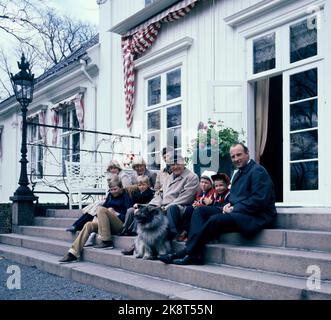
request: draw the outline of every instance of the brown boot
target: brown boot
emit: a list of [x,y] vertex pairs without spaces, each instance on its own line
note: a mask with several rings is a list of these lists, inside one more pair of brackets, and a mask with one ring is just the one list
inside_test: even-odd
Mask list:
[[71,253],[69,251],[68,253],[64,255],[64,257],[59,260],[60,263],[64,263],[77,262],[78,258]]

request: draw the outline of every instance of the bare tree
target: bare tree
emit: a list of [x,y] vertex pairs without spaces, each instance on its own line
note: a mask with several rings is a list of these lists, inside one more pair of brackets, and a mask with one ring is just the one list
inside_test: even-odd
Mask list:
[[15,48],[12,53],[4,50],[1,44],[0,59],[0,101],[11,95],[12,91],[8,75],[12,66],[10,56],[16,56],[18,61],[23,51],[30,63],[36,76],[44,72],[53,65],[58,63],[67,57],[81,46],[85,42],[92,38],[97,32],[96,27],[89,23],[78,20],[66,15],[62,16],[53,9],[48,6],[44,0],[0,0],[0,37],[8,39],[16,43]]
[[59,16],[53,9],[48,9],[42,14],[43,18],[42,23],[34,26],[38,33],[39,37],[39,43],[42,44],[43,50],[41,53],[43,60],[48,62],[50,65],[59,63],[60,61],[64,59],[78,48],[83,43],[92,38],[96,33],[96,28],[91,25],[91,24],[76,20],[67,15],[63,16]]
[[45,5],[43,0],[0,0],[0,32],[6,34],[14,38],[20,42],[28,42],[34,36],[31,33],[31,26],[37,21],[38,17],[39,7]]
[[[10,75],[10,70],[7,57],[2,48],[0,48],[0,61],[2,62],[0,65],[0,69],[1,73]],[[2,91],[4,91],[8,97],[9,96],[11,95],[11,88],[9,85],[8,81],[4,81],[6,80],[2,78],[4,77],[0,77],[0,82],[2,87]]]

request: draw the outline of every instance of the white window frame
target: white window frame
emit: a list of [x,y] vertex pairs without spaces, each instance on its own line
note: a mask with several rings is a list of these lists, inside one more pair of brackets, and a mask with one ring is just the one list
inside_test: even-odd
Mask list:
[[[74,154],[72,148],[73,150],[73,136],[78,134],[80,139],[79,146],[79,150],[81,147],[81,136],[80,132],[68,130],[69,131],[64,131],[64,129],[61,129],[60,136],[60,144],[61,148],[62,148],[60,153],[61,165],[61,171],[64,176],[66,175],[65,164],[65,160],[68,160],[73,161]],[[68,106],[60,111],[59,113],[60,119],[60,125],[67,128],[67,124],[63,123],[63,119],[64,113],[68,113],[70,118],[68,123],[70,123],[69,128],[74,128],[73,121],[73,113],[76,113],[76,110],[74,106]],[[69,158],[65,158],[64,153],[63,144],[63,140],[65,137],[69,137],[68,152],[67,157]],[[79,152],[79,159],[81,158],[80,151]],[[75,128],[79,129],[79,125]]]
[[[294,19],[281,26],[266,31],[247,39],[247,77],[249,81],[259,79],[295,68],[324,59],[324,43],[321,31],[325,25],[324,22],[324,11],[323,9],[318,17],[320,26],[317,30],[317,55],[305,59],[290,63],[290,26],[305,20],[310,17],[307,16],[303,18]],[[275,68],[254,74],[253,71],[254,66],[253,53],[253,41],[261,37],[275,32],[276,58],[276,63]]]
[[[29,128],[29,143],[33,144],[34,145],[30,145],[29,164],[29,172],[33,177],[35,179],[39,180],[43,178],[44,170],[44,162],[43,147],[40,148],[40,145],[44,145],[44,142],[40,134],[40,128],[37,124],[39,124],[39,120],[38,116],[34,116],[36,117],[31,118],[30,122],[32,122],[36,124],[37,125],[30,125]],[[42,169],[42,172],[39,172],[39,163]],[[32,173],[33,169],[35,171]]]
[[[167,135],[168,131],[167,124],[167,110],[172,107],[180,105],[181,107],[181,125],[174,127],[170,128],[181,128],[181,147],[176,149],[182,152],[183,148],[183,117],[183,109],[182,102],[183,104],[182,91],[182,70],[181,66],[177,66],[170,69],[164,71],[151,77],[145,79],[145,102],[146,100],[145,109],[145,116],[146,136],[146,140],[148,135],[148,114],[152,112],[160,111],[160,129],[154,131],[160,131],[160,153],[163,147],[167,146]],[[167,95],[167,74],[179,69],[180,69],[181,73],[181,79],[180,83],[181,87],[181,95],[178,97],[173,99],[167,100],[166,93]],[[160,90],[161,92],[160,103],[154,105],[148,106],[148,81],[159,76],[160,76],[161,80],[161,86]],[[148,159],[148,155],[151,154],[146,147],[146,159]],[[160,168],[163,165],[161,159],[161,154],[160,157]],[[155,152],[156,154],[159,152]]]
[[[187,55],[189,49],[193,43],[193,39],[189,37],[185,37],[165,46],[161,49],[152,51],[145,55],[135,61],[135,67],[137,71],[136,102],[136,107],[135,114],[140,114],[144,116],[140,123],[138,118],[132,126],[141,132],[147,133],[147,116],[145,112],[155,110],[151,107],[147,107],[147,94],[146,79],[150,79],[161,73],[165,72],[169,70],[173,70],[179,67],[181,68],[181,109],[182,131],[182,151],[184,157],[191,137],[187,133],[190,127],[188,126],[187,93]],[[144,134],[142,141],[142,154],[147,160],[147,134]],[[168,105],[176,105],[172,103],[179,102],[174,99]],[[165,165],[161,160],[161,170]],[[166,146],[160,145],[161,149]]]
[[[290,170],[284,166],[289,165],[289,150],[284,150],[283,155],[284,174],[283,185],[283,191],[284,195],[283,202],[289,205],[297,205],[308,204],[317,205],[327,193],[327,176],[320,175],[327,169],[324,159],[327,158],[326,143],[320,128],[326,126],[321,124],[324,119],[324,108],[320,108],[327,101],[322,101],[322,96],[326,97],[322,86],[322,81],[325,77],[322,72],[322,67],[325,56],[327,45],[327,34],[324,30],[327,26],[325,19],[324,4],[321,2],[319,11],[310,16],[308,7],[302,7],[292,13],[276,18],[274,27],[271,23],[262,23],[257,21],[255,26],[249,29],[243,30],[242,33],[246,48],[246,75],[248,92],[247,93],[248,102],[247,109],[248,114],[253,114],[254,108],[254,90],[251,84],[255,81],[265,78],[283,74],[283,116],[285,121],[289,122],[289,117],[284,115],[289,112],[288,106],[286,106],[287,98],[289,94],[288,81],[288,75],[311,69],[318,66],[318,147],[319,173],[319,190],[290,191]],[[290,63],[290,26],[291,26],[314,15],[318,16],[317,43],[317,55],[305,59]],[[253,41],[262,36],[274,32],[276,35],[276,68],[255,74],[253,74]],[[289,140],[289,123],[283,123],[283,139],[285,146],[290,147]],[[254,121],[248,119],[248,134],[251,138],[255,130]]]
[[[323,77],[324,79],[323,70],[323,62],[316,62],[311,64],[301,66],[297,68],[286,71],[283,74],[283,140],[288,149],[283,151],[283,167],[284,165],[283,173],[284,177],[283,182],[284,198],[284,202],[293,202],[298,204],[301,203],[303,198],[316,204],[316,200],[322,199],[320,195],[325,193],[324,187],[326,182],[325,180],[326,176],[320,173],[327,171],[327,164],[325,160],[327,156],[326,151],[323,147],[327,142],[325,137],[321,133],[321,127],[325,126],[326,119],[324,116],[324,110],[323,106],[325,102],[323,98],[324,96]],[[318,160],[318,189],[314,190],[291,190],[290,175],[290,164],[296,162],[290,160],[290,111],[289,107],[290,99],[289,81],[291,76],[295,74],[310,70],[316,68],[318,71],[318,79],[317,83],[318,93],[317,97],[318,105],[317,109],[318,121],[317,127],[311,130],[317,130],[318,138],[318,157],[315,159],[310,159],[306,161]]]

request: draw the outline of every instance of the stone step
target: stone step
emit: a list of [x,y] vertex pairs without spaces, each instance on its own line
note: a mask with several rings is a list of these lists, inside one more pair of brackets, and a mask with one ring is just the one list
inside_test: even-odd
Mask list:
[[[277,209],[278,215],[275,227],[282,229],[314,230],[319,231],[327,231],[331,232],[331,208],[327,207],[282,207],[278,206]],[[82,211],[78,209],[69,210],[63,209],[49,209],[45,212],[47,217],[70,218],[78,218],[82,215]]]
[[276,223],[276,228],[287,229],[315,230],[324,231],[331,231],[331,208],[327,207],[277,207],[278,216]]
[[68,252],[68,248],[70,247],[71,243],[72,242],[66,241],[53,239],[49,239],[42,237],[31,236],[19,234],[0,234],[0,243],[13,246],[26,248],[49,253],[61,256]]
[[[234,296],[238,296],[250,299],[319,299],[331,299],[331,286],[330,282],[321,281],[320,289],[310,290],[307,286],[307,278],[302,278],[255,270],[216,265],[192,266],[186,266],[166,265],[159,261],[148,261],[121,255],[118,250],[87,249],[84,253],[84,258],[87,262],[75,263],[69,265],[89,266],[89,261],[93,261],[94,268],[89,269],[85,277],[102,263],[104,270],[109,270],[109,268],[119,270],[125,275],[131,272],[138,273],[146,276],[150,276],[177,282],[208,290],[217,291]],[[21,263],[32,263],[34,257],[29,251],[24,259],[20,256],[15,258],[15,254],[19,249],[26,250],[30,249],[19,248],[11,246],[7,246],[5,251],[3,243],[0,247],[1,254],[6,253],[8,258]],[[59,256],[55,256],[52,261],[52,265],[46,271],[61,275],[66,276],[64,271],[58,271],[65,266],[57,263]],[[44,255],[51,255],[38,252],[40,259],[39,265],[43,266],[47,265],[47,260],[45,261]],[[117,292],[132,298],[132,293],[121,290]],[[86,283],[94,285],[98,288],[98,280],[94,276],[94,280]],[[140,279],[143,283],[146,280]],[[117,293],[112,287],[113,292]],[[134,283],[129,282],[131,286]]]
[[[306,250],[326,251],[331,253],[331,232],[323,231],[313,231],[282,229],[265,229],[258,233],[256,236],[249,238],[244,237],[238,233],[233,233],[225,234],[220,237],[220,242],[227,244],[235,244],[242,245],[275,247],[288,248],[294,248]],[[72,224],[73,219],[67,218],[36,218],[36,226],[20,226],[14,231],[28,235],[45,236],[43,237],[73,241],[75,236],[64,230]],[[121,247],[124,248],[127,246],[126,241],[126,237],[115,237],[118,238],[123,238],[118,240],[122,243]],[[52,227],[60,225],[63,227]]]
[[208,262],[211,263],[223,264],[238,267],[268,271],[302,277],[307,277],[311,274],[307,273],[308,268],[312,266],[318,266],[321,274],[320,277],[323,280],[331,280],[331,253],[324,253],[310,252],[286,249],[247,247],[236,247],[228,245],[208,245],[206,252],[206,257]]
[[[46,238],[38,236],[19,234],[11,233],[13,234],[0,234],[0,243],[16,246],[19,246],[32,249],[35,249],[39,251],[48,252],[54,254],[63,255],[67,252],[71,245],[73,241]],[[134,242],[134,237],[114,237],[114,246],[120,250],[124,248],[129,248]],[[95,250],[91,247],[83,250],[85,251],[89,249]]]
[[[206,248],[206,263],[210,263],[226,265],[237,267],[281,273],[305,278],[309,276],[307,270],[309,266],[317,265],[320,268],[322,280],[331,280],[331,254],[284,249],[269,248],[244,247],[216,244],[218,245],[209,244]],[[8,235],[0,235],[0,242],[11,245],[21,246],[47,252],[54,254],[64,255],[70,246],[69,242],[15,234]],[[128,257],[116,254],[118,250],[97,250],[93,248],[85,248],[82,255],[86,261],[97,262],[101,264],[107,264],[118,267],[122,267],[122,261]],[[120,249],[118,240],[131,240],[124,237],[115,237],[115,247]],[[177,243],[176,250],[180,249],[183,245]]]
[[35,217],[34,220],[34,225],[37,226],[55,227],[60,228],[67,228],[71,226],[77,219],[73,218],[67,218],[47,217]]
[[321,281],[321,290],[315,291],[308,290],[307,285],[307,278],[302,278],[282,275],[276,273],[224,265],[209,264],[201,266],[188,266],[166,265],[159,261],[149,261],[121,255],[119,250],[108,250],[102,258],[98,253],[97,250],[86,250],[84,253],[84,259],[106,264],[110,264],[115,267],[146,274],[175,281],[178,281],[212,290],[221,291],[229,294],[238,295],[251,299],[331,299],[331,284],[325,281]]
[[78,218],[83,214],[82,210],[78,209],[71,209],[73,210],[65,209],[47,209],[46,212],[46,217],[50,217],[67,218],[73,218],[77,219]]
[[50,239],[56,239],[73,242],[76,238],[76,234],[74,233],[69,232],[65,231],[65,228],[46,227],[42,226],[18,226],[15,231],[20,234],[33,236],[42,237]]
[[194,299],[201,300],[237,300],[242,298],[219,292],[208,290],[177,282],[162,279],[129,271],[88,262],[80,262],[68,264],[58,264],[58,256],[34,250],[16,247],[0,244],[0,253],[5,257],[15,262],[30,266],[34,266],[41,270],[82,283],[95,286],[97,288],[126,296],[132,299],[147,300],[156,300],[160,299],[165,300],[190,300]]
[[253,237],[248,238],[243,236],[238,233],[230,233],[222,235],[218,240],[222,243],[231,244],[275,247],[290,248],[294,248],[298,249],[331,252],[331,232],[327,231],[298,230],[288,229],[266,229],[261,231]]

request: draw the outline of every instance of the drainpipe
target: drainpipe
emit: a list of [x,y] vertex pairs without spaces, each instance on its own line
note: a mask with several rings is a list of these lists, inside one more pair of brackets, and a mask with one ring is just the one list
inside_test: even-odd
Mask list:
[[[91,84],[93,90],[92,91],[92,99],[90,100],[94,101],[94,112],[92,112],[92,122],[94,125],[94,129],[92,130],[96,131],[97,129],[97,118],[96,114],[97,110],[97,87],[95,83],[91,77],[86,70],[87,62],[86,60],[80,58],[81,70],[83,73],[87,78]],[[94,134],[94,148],[92,149],[96,150],[97,144],[97,134]],[[94,156],[94,161],[97,162],[97,153],[95,153]]]

